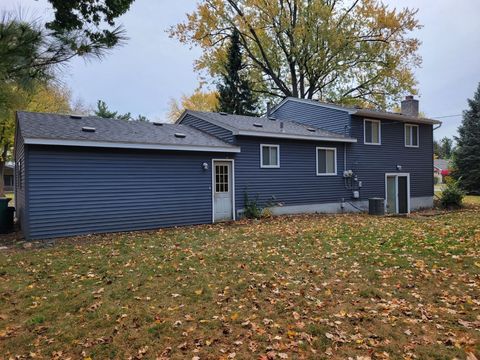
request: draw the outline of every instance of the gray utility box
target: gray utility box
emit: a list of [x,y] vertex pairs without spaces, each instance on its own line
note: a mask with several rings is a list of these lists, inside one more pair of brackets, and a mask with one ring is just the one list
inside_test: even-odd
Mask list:
[[371,215],[375,215],[380,216],[385,214],[385,208],[384,203],[385,205],[385,200],[382,198],[369,198],[369,214]]

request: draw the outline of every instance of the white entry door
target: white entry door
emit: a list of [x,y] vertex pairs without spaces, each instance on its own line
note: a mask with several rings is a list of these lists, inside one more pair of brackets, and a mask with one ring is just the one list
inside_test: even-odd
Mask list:
[[213,219],[214,222],[232,220],[234,211],[233,208],[233,186],[232,161],[214,161],[213,164]]

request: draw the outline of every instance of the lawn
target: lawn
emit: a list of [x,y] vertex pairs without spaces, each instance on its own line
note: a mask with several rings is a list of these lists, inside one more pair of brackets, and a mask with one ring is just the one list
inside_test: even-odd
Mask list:
[[144,232],[79,237],[60,241],[53,247],[0,250],[0,358],[102,359],[107,358],[158,359],[317,359],[321,358],[356,359],[476,359],[480,353],[480,205],[478,198],[468,198],[468,209],[431,216],[419,214],[408,217],[370,217],[366,215],[310,216],[277,217],[263,220]]

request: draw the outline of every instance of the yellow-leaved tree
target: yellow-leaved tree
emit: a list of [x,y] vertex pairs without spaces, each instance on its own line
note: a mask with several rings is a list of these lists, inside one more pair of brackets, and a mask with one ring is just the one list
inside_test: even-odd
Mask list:
[[420,65],[421,59],[417,52],[420,44],[419,40],[411,36],[411,32],[421,27],[416,18],[417,10],[405,8],[401,9],[390,8],[380,0],[278,0],[274,1],[254,0],[200,0],[194,12],[187,15],[186,21],[170,28],[170,35],[183,43],[200,47],[203,53],[196,63],[196,70],[207,72],[214,80],[220,75],[225,61],[229,35],[234,30],[238,31],[241,45],[254,89],[258,93],[268,97],[282,97],[289,96],[350,104],[366,104],[381,108],[386,108],[397,102],[406,93],[416,93],[413,70]]
[[55,112],[65,113],[70,111],[70,101],[71,95],[69,90],[63,86],[50,82],[37,82],[26,88],[13,84],[6,86],[2,89],[2,97],[4,106],[0,111],[0,197],[4,196],[3,176],[4,166],[7,161],[12,160],[15,129],[15,111],[20,110],[39,112]]
[[180,100],[172,99],[170,101],[170,107],[168,115],[169,120],[172,122],[176,121],[186,109],[190,110],[205,111],[215,111],[218,106],[218,97],[217,92],[213,91],[202,91],[198,89],[191,95],[182,95]]

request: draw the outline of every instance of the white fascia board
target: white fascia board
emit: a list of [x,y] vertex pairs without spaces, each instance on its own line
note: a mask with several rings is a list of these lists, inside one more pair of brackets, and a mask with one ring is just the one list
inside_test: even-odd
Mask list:
[[162,144],[139,144],[133,143],[111,142],[92,141],[74,140],[43,139],[40,138],[24,138],[24,144],[39,145],[73,146],[86,147],[118,148],[129,149],[141,149],[164,150],[187,151],[216,152],[240,153],[240,147],[224,147],[208,146],[186,145]]
[[235,135],[246,136],[264,137],[273,138],[298,139],[303,140],[322,141],[331,142],[356,143],[358,140],[351,138],[345,138],[323,137],[319,137],[289,134],[279,133],[260,132],[252,131],[238,131]]

